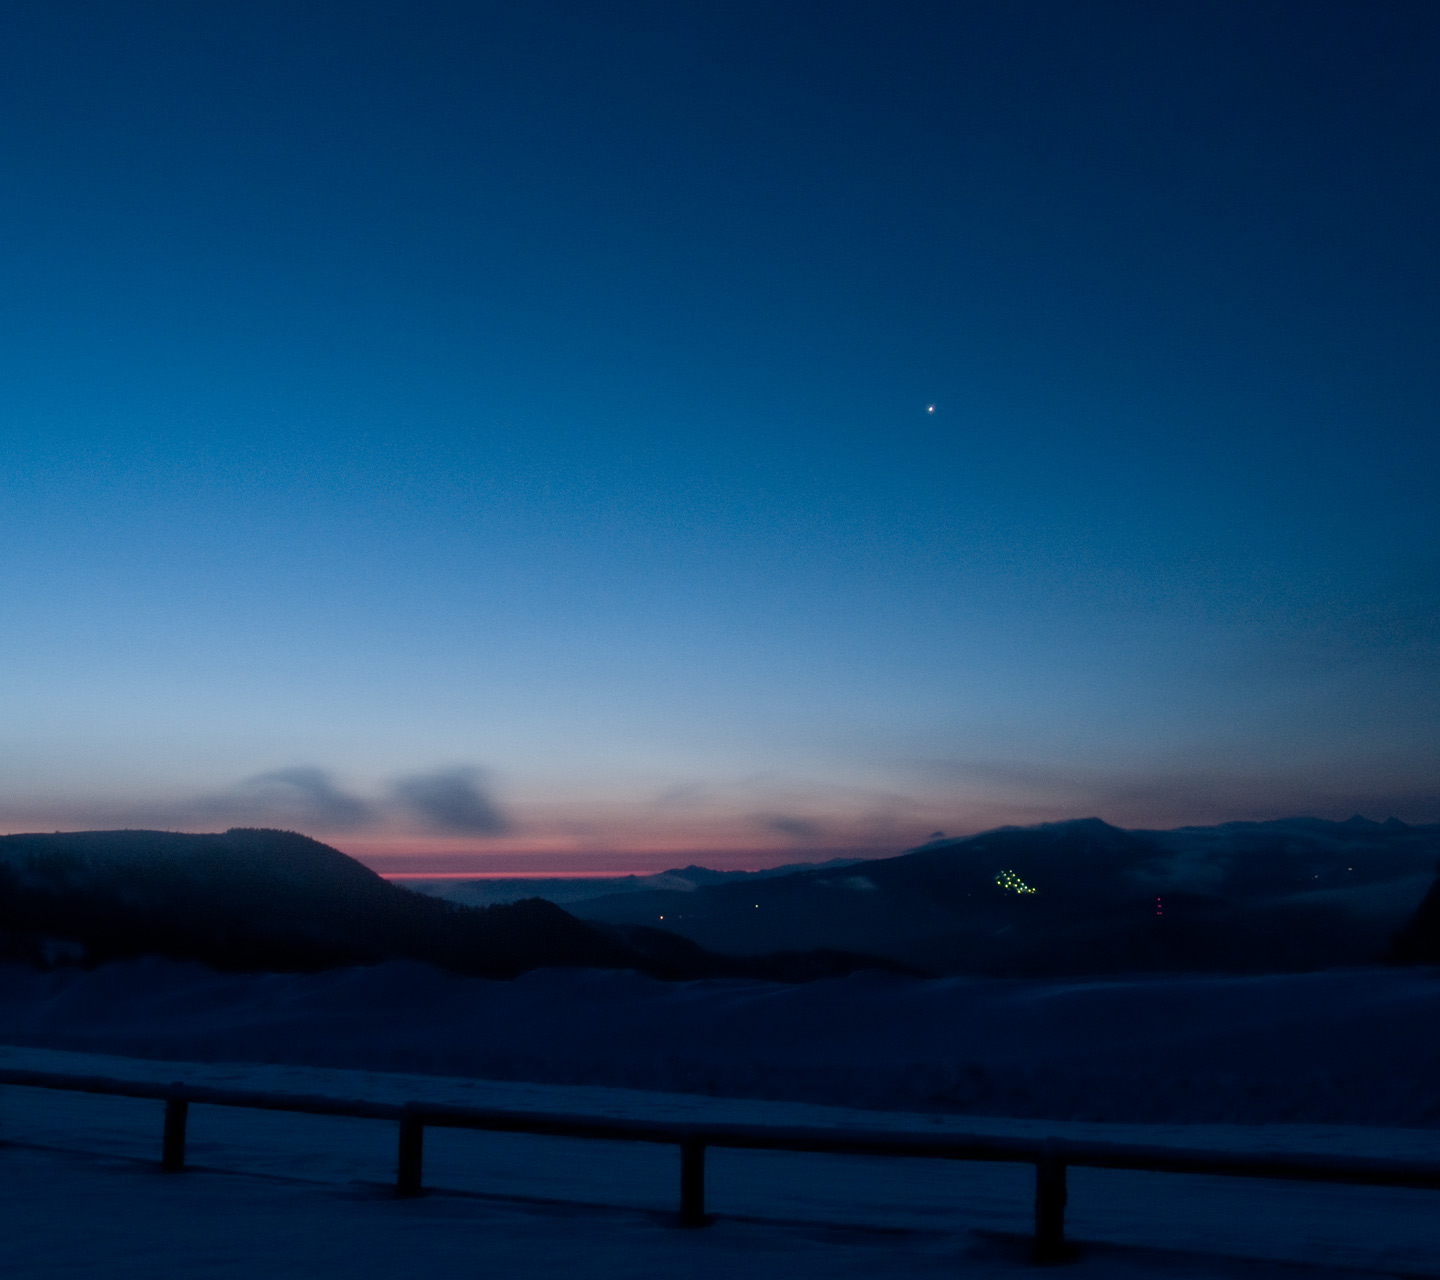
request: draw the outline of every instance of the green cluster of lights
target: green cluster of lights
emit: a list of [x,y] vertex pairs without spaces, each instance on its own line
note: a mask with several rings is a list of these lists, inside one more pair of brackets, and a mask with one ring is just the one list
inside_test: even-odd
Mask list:
[[994,877],[994,883],[1001,888],[1022,895],[1037,893],[1036,889],[1028,885],[1014,872],[1010,870],[1004,870],[996,873]]

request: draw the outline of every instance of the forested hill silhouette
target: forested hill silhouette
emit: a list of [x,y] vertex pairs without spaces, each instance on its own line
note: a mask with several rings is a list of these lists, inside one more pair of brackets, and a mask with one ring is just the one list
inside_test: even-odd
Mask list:
[[[589,920],[660,923],[709,948],[743,954],[786,948],[834,947],[886,957],[928,973],[1009,976],[1063,976],[1144,971],[1281,972],[1380,962],[1393,957],[1392,944],[1433,882],[1440,849],[1440,826],[1298,818],[1161,831],[1126,831],[1093,819],[994,830],[962,839],[938,840],[900,856],[746,882],[703,885],[688,892],[632,893],[574,903],[575,913]],[[1440,958],[1440,896],[1432,894],[1426,944],[1415,929],[1413,953]]]
[[197,961],[230,970],[311,970],[405,958],[429,962],[460,973],[504,979],[543,966],[630,968],[668,979],[739,975],[792,981],[845,972],[872,963],[860,957],[832,953],[736,958],[713,955],[686,939],[642,927],[596,926],[540,899],[482,908],[460,906],[397,887],[339,851],[301,834],[263,829],[233,829],[222,834],[117,831],[0,836],[0,949],[7,958],[46,963],[69,960],[90,964],[148,956]]
[[1394,939],[1392,955],[1396,963],[1411,964],[1440,965],[1440,878],[1431,887],[1414,914]]

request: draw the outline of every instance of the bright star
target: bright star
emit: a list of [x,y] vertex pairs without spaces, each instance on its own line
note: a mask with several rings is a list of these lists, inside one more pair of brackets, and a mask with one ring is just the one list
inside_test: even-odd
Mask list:
[[932,404],[927,406],[927,413],[933,414],[935,411],[935,405]]

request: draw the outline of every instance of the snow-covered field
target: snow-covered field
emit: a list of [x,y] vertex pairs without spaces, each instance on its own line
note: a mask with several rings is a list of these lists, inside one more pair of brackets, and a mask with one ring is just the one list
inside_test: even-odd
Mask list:
[[1297,1122],[1440,1127],[1440,971],[1379,969],[1262,977],[1169,977],[1083,982],[953,979],[921,981],[871,973],[795,986],[737,981],[665,983],[624,972],[548,970],[507,982],[458,977],[414,963],[311,974],[222,975],[195,965],[149,961],[42,973],[18,966],[0,966],[0,1042],[185,1060],[271,1062],[813,1102],[868,1108],[1112,1121]]
[[[146,963],[82,971],[0,970],[0,1064],[276,1090],[660,1117],[943,1128],[1177,1144],[1440,1158],[1440,976],[1428,971],[1362,971],[1265,979],[1170,979],[1082,984],[906,981],[869,975],[793,988],[741,983],[661,984],[623,974],[541,972],[512,983],[481,983],[406,964],[315,975],[220,976],[195,967]],[[1027,1269],[1034,1175],[1029,1167],[715,1151],[707,1159],[707,1202],[716,1222],[700,1232],[674,1227],[679,1161],[672,1147],[445,1131],[426,1133],[425,1198],[395,1200],[393,1124],[193,1107],[186,1175],[156,1172],[162,1109],[155,1102],[0,1089],[0,1167],[7,1273],[15,1276],[508,1275],[1010,1275]],[[1440,1275],[1440,1194],[1072,1169],[1067,1233],[1084,1244],[1075,1275]]]
[[[1026,1270],[1032,1184],[1029,1167],[712,1151],[708,1166],[709,1228],[690,1232],[674,1227],[678,1159],[669,1147],[443,1131],[426,1134],[426,1196],[415,1202],[392,1198],[396,1130],[390,1124],[195,1106],[190,1119],[189,1172],[176,1176],[155,1171],[162,1107],[152,1102],[9,1088],[0,1093],[0,1164],[7,1273],[16,1276],[272,1276],[552,1275],[843,1276],[1010,1275]],[[1081,1246],[1076,1275],[1440,1274],[1440,1206],[1434,1193],[1073,1170],[1069,1230]],[[409,1098],[618,1114],[892,1126],[903,1124],[1270,1149],[1347,1150],[1410,1156],[1440,1154],[1434,1132],[1331,1126],[1126,1126],[858,1112],[812,1105],[689,1097],[618,1089],[514,1084],[329,1069],[170,1063],[13,1048],[0,1051],[0,1065],[394,1100]]]

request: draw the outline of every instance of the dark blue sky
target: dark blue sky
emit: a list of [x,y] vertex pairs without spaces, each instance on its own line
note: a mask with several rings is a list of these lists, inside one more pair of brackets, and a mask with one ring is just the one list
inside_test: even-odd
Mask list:
[[1440,449],[1440,9],[1429,3],[530,4],[47,3],[0,12],[0,701],[0,827],[292,825],[354,848],[610,854],[722,849],[761,862],[832,847],[898,848],[930,832],[1093,813],[1132,826],[1314,813],[1440,820],[1440,565],[1435,488]]

